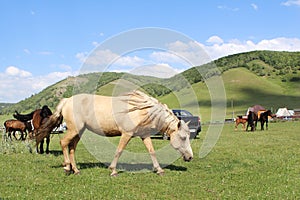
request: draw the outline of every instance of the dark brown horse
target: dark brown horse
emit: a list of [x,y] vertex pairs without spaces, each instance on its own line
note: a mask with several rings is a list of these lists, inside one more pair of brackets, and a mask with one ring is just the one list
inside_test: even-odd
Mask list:
[[[43,109],[38,109],[28,114],[19,114],[16,110],[16,112],[13,116],[17,119],[24,122],[25,121],[32,120],[33,128],[34,126],[33,135],[35,136],[37,132],[41,125],[47,121],[47,120],[52,114],[51,110],[46,105],[41,108]],[[43,143],[44,145],[44,141],[43,139],[38,147],[37,145],[37,152],[43,154],[44,152]],[[49,151],[50,135],[50,134],[46,137],[46,152],[48,155]]]
[[271,111],[272,110],[268,110],[260,114],[260,116],[259,120],[261,124],[261,130],[264,130],[264,124],[266,124],[266,130],[268,130],[268,116],[273,117],[273,115]]
[[[25,140],[27,136],[27,129],[30,135],[31,131],[32,133],[32,128],[30,122],[23,122],[18,120],[12,119],[8,120],[7,119],[4,123],[4,125],[7,135],[10,140],[12,140],[11,135],[12,132],[13,134],[13,135],[16,140]],[[18,139],[17,138],[15,134],[18,130],[21,134],[20,138]]]
[[241,124],[243,125],[243,129],[244,131],[246,126],[247,120],[247,116],[238,116],[235,120],[235,130],[237,130],[238,125]]
[[247,125],[246,131],[248,131],[248,127],[250,126],[251,127],[251,131],[255,131],[256,129],[258,118],[257,114],[255,112],[251,111],[249,111],[247,122],[248,122]]

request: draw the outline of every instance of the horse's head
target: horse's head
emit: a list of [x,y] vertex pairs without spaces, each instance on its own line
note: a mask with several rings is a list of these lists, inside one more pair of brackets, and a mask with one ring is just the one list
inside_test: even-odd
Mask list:
[[180,120],[177,125],[176,130],[171,134],[170,135],[170,142],[173,148],[180,152],[182,154],[184,161],[191,161],[193,157],[193,153],[192,150],[190,143],[190,134],[189,129],[187,125],[184,121]]
[[276,116],[276,115],[271,112],[271,110],[267,110],[269,111],[266,111],[268,115],[268,116],[272,117],[272,118]]

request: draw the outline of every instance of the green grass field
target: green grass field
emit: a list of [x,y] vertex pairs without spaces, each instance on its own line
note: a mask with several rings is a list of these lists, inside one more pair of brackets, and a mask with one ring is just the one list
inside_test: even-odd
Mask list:
[[[203,131],[198,139],[193,140],[194,160],[186,164],[181,158],[165,168],[165,176],[159,176],[154,173],[143,170],[133,172],[124,171],[117,177],[110,177],[108,168],[92,156],[86,149],[81,141],[76,152],[76,159],[82,174],[77,176],[71,175],[66,177],[61,166],[63,159],[58,142],[61,135],[53,135],[50,148],[52,153],[47,155],[30,154],[26,145],[21,142],[6,143],[2,141],[0,151],[0,199],[300,199],[300,194],[300,122],[282,122],[278,123],[270,123],[268,131],[245,132],[240,130],[234,131],[234,124],[226,124],[216,145],[206,158],[199,158],[199,151],[209,126],[203,126]],[[133,138],[126,150],[138,152],[146,152],[145,148],[139,138]],[[165,145],[169,142],[159,139],[152,139],[156,148]],[[112,138],[111,142],[117,142],[119,138]]]

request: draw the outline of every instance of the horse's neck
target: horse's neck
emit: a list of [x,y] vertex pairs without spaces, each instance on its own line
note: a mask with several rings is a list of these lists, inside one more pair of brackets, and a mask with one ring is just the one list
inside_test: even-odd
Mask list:
[[167,125],[164,127],[164,132],[169,136],[176,132],[178,125],[179,121],[176,117],[176,119],[174,119],[168,123],[164,123]]

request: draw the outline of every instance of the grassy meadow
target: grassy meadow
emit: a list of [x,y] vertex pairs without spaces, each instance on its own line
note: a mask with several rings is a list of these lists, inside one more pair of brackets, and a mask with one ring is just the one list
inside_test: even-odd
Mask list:
[[[0,180],[1,184],[0,191],[0,199],[300,199],[300,194],[300,122],[284,122],[270,123],[268,131],[245,132],[240,129],[235,132],[233,124],[225,124],[221,135],[216,145],[210,153],[204,158],[199,158],[199,152],[207,131],[208,125],[203,126],[201,136],[191,142],[194,153],[194,159],[187,164],[180,158],[165,168],[165,176],[159,176],[147,170],[131,171],[121,171],[118,177],[109,177],[110,172],[104,164],[100,162],[88,152],[80,140],[76,154],[76,159],[81,172],[79,176],[71,175],[66,177],[61,166],[63,159],[59,144],[59,139],[63,135],[53,135],[50,147],[51,155],[40,155],[28,152],[28,144],[17,141],[10,143],[1,140],[0,153]],[[133,138],[130,142],[127,149],[129,151],[146,152],[145,147],[139,138]],[[166,145],[168,141],[157,138],[152,140],[156,148]],[[112,142],[117,142],[119,138],[112,138]]]

